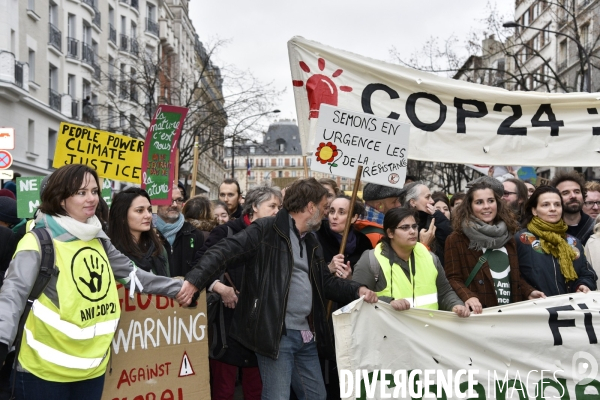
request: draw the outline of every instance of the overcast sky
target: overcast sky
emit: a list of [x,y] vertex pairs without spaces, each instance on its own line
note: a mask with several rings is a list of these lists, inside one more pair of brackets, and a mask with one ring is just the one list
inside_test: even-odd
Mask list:
[[[423,0],[419,1],[397,0],[306,0],[298,2],[267,0],[236,0],[212,1],[190,0],[190,16],[202,41],[209,44],[221,39],[229,40],[228,44],[220,50],[215,58],[216,64],[223,63],[236,66],[239,70],[249,70],[263,82],[274,82],[275,88],[287,90],[275,106],[282,111],[276,118],[297,119],[291,81],[291,75],[286,42],[294,36],[299,36],[337,48],[385,61],[391,61],[390,50],[394,46],[406,59],[432,37],[438,37],[442,40],[453,34],[462,42],[472,29],[484,30],[484,25],[480,21],[488,14],[489,4],[484,0]],[[501,14],[513,19],[515,0],[496,0],[493,4]]]

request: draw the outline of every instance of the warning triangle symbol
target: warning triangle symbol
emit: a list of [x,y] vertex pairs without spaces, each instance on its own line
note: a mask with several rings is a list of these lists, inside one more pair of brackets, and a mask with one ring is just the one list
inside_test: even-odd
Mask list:
[[188,356],[186,352],[184,352],[181,364],[179,373],[179,377],[183,377],[192,375],[196,375],[191,364]]

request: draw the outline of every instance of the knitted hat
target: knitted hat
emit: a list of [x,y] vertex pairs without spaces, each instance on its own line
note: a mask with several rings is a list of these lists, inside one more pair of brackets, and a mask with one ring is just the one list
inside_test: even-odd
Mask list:
[[388,198],[399,197],[404,193],[404,189],[398,188],[394,188],[371,183],[367,183],[363,189],[363,200],[368,201],[379,200]]
[[15,200],[9,197],[3,196],[0,199],[0,221],[6,222],[10,224],[17,224],[22,221],[17,216],[17,204]]
[[11,191],[16,197],[16,183],[12,181],[8,181],[4,186],[4,189],[7,189]]
[[502,197],[504,193],[504,187],[502,183],[496,179],[488,176],[483,176],[481,177],[476,179],[468,183],[467,183],[466,187],[469,189],[474,185],[478,183],[485,183],[489,184],[492,188],[493,191],[500,197]]
[[16,199],[15,194],[11,191],[7,189],[0,189],[0,197],[5,196],[5,197],[9,197],[13,199]]

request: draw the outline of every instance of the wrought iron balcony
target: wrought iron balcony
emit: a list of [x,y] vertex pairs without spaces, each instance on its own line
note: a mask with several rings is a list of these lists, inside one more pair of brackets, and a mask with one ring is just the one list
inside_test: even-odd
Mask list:
[[115,94],[117,93],[117,82],[113,75],[109,75],[108,80],[108,87],[109,91]]
[[119,98],[124,100],[128,99],[128,91],[127,89],[128,85],[128,81],[124,80],[122,80],[119,85]]
[[78,118],[79,114],[78,115],[79,102],[76,100],[72,100],[71,107],[71,117],[75,119]]
[[109,41],[113,42],[113,44],[117,45],[117,34],[116,30],[111,23],[110,25],[109,23]]
[[78,48],[79,50],[79,41],[76,39],[71,37],[67,37],[67,57],[78,59],[79,57],[79,53]]
[[128,51],[129,42],[129,38],[127,35],[121,34],[120,37],[120,44],[119,49],[122,51]]
[[94,62],[93,65],[94,69],[94,73],[93,76],[96,81],[100,82],[101,80],[101,69],[100,65]]
[[101,28],[101,14],[94,4],[94,16],[92,21],[94,25],[95,25],[99,28]]
[[55,110],[60,112],[61,110],[61,95],[53,89],[49,89],[49,104],[51,108]]
[[23,86],[23,65],[21,62],[15,61],[15,84],[18,86],[22,88]]
[[82,2],[92,8],[95,8],[94,1],[95,0],[82,0]]
[[159,35],[159,27],[158,23],[148,18],[146,18],[146,31],[151,33],[158,37]]
[[90,45],[87,44],[82,42],[82,61],[92,66],[94,65],[94,54],[93,50]]
[[49,44],[56,48],[58,51],[62,51],[62,45],[61,47],[62,38],[61,31],[55,26],[51,23],[49,23]]
[[139,11],[139,0],[130,0],[130,3],[131,7]]
[[138,41],[134,38],[132,36],[131,41],[130,53],[136,56],[140,55],[139,54],[139,48]]

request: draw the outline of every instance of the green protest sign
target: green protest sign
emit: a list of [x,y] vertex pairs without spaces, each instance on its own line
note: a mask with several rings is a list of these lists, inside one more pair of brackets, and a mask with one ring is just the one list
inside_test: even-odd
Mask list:
[[102,183],[101,196],[107,204],[109,209],[112,203],[112,182],[108,179],[103,179]]
[[44,177],[40,176],[36,177],[17,177],[17,216],[20,218],[32,218],[35,212],[41,203],[39,189],[40,191],[41,182]]

